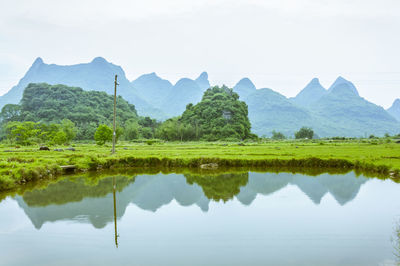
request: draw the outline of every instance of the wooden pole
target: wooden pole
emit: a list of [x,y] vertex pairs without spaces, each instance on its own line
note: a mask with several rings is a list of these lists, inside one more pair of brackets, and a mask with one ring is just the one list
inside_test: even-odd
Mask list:
[[117,85],[120,85],[117,82],[117,75],[115,75],[114,90],[114,108],[113,123],[113,127],[112,148],[112,154],[116,153],[115,152],[116,133],[116,97]]

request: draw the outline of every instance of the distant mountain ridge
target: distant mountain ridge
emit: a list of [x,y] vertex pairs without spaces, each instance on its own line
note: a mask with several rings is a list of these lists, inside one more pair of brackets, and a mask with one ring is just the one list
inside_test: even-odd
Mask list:
[[233,88],[248,105],[249,111],[249,116],[252,126],[252,130],[255,134],[270,136],[273,130],[281,132],[288,136],[293,136],[293,133],[303,126],[311,127],[319,137],[331,137],[335,136],[358,137],[365,137],[366,135],[373,134],[382,136],[386,133],[393,134],[398,134],[400,131],[400,123],[383,108],[365,100],[364,98],[360,97],[354,84],[342,77],[338,77],[328,90],[324,89],[316,77],[295,97],[289,99],[282,95],[270,89],[256,89],[253,83],[247,78],[240,81]]
[[[260,135],[270,136],[273,130],[282,132],[289,137],[302,126],[312,127],[319,137],[334,136],[361,137],[371,134],[382,135],[386,133],[395,134],[400,133],[400,100],[395,101],[392,107],[386,110],[360,97],[355,85],[342,77],[338,77],[336,81],[326,90],[315,77],[296,97],[290,99],[268,88],[257,89],[249,78],[243,78],[232,89],[248,104],[249,116],[253,132]],[[145,74],[130,82],[127,78],[122,68],[107,61],[101,57],[97,57],[88,63],[65,66],[44,63],[41,58],[37,58],[25,75],[18,83],[0,98],[0,108],[9,103],[17,103],[21,100],[23,92],[29,83],[63,84],[69,86],[80,87],[85,90],[104,91],[112,95],[113,89],[114,74],[118,74],[118,94],[136,107],[139,115],[152,117],[161,120],[181,115],[189,103],[196,104],[200,101],[204,92],[210,85],[207,72],[202,72],[199,77],[195,79],[183,78],[174,84],[160,77],[155,73]]]
[[314,78],[305,88],[298,93],[296,97],[290,99],[294,102],[294,103],[298,105],[307,107],[316,102],[322,97],[328,93],[328,92],[320,83],[318,78]]
[[400,99],[396,99],[393,103],[391,107],[387,109],[388,113],[390,114],[399,121],[400,121]]

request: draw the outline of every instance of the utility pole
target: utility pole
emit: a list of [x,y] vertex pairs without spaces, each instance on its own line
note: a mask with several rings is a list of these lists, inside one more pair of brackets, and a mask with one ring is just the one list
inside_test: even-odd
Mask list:
[[112,143],[113,141],[112,148],[112,154],[115,154],[115,150],[116,134],[116,97],[117,85],[120,85],[117,82],[117,75],[115,75],[114,90],[114,107],[113,124],[113,132]]

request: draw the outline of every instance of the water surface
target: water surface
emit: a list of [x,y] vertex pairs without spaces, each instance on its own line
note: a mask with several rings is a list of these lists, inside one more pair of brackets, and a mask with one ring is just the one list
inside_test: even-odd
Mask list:
[[352,172],[341,175],[322,174],[314,177],[300,174],[282,173],[258,173],[251,172],[214,175],[184,174],[124,176],[116,176],[97,179],[76,177],[62,180],[43,189],[35,189],[20,196],[8,197],[0,203],[0,265],[396,265],[395,247],[396,243],[395,231],[400,218],[400,185],[392,181],[357,176]]

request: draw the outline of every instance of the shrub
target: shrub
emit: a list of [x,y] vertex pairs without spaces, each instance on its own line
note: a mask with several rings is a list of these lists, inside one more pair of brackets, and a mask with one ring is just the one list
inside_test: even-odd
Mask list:
[[104,145],[107,141],[111,141],[113,132],[111,128],[106,125],[103,124],[99,126],[96,131],[94,137],[95,140],[98,145]]

